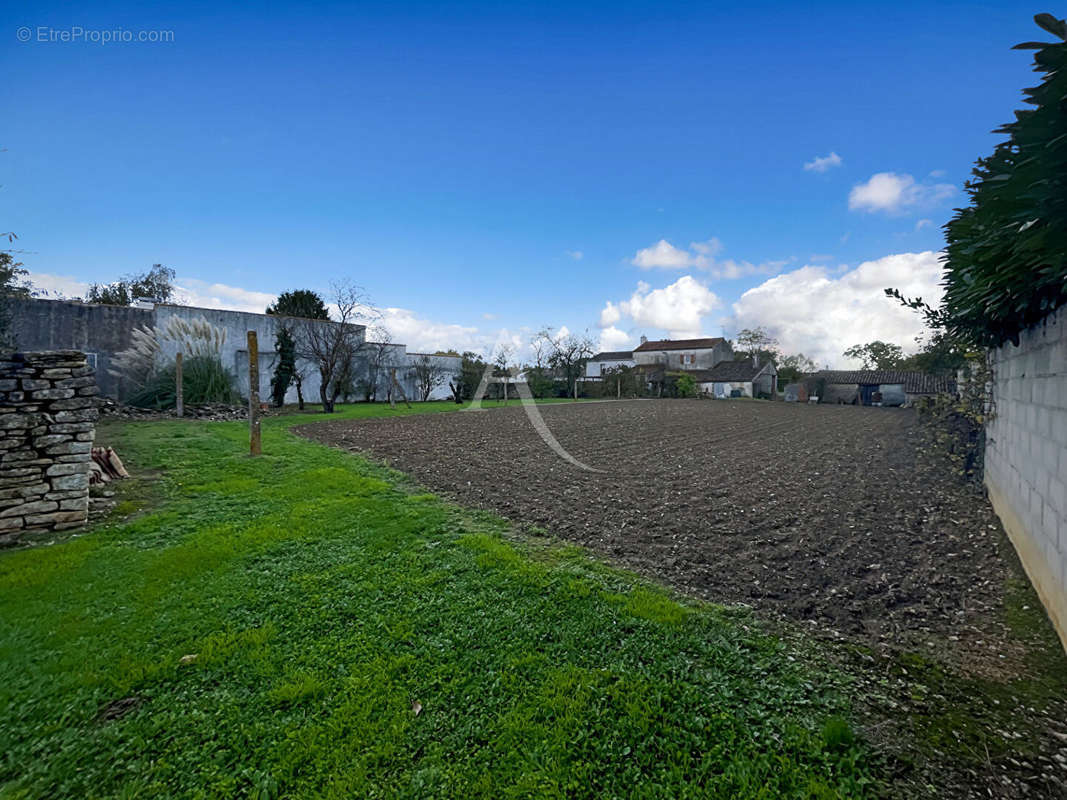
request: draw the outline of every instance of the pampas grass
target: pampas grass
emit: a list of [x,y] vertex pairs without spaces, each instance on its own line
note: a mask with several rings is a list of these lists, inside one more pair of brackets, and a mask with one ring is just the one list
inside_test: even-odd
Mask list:
[[173,357],[163,355],[165,345],[173,345],[174,350],[183,354],[183,393],[185,402],[192,404],[211,402],[240,402],[240,396],[234,388],[234,376],[222,365],[220,353],[227,337],[225,329],[214,326],[202,316],[189,320],[170,316],[163,325],[142,327],[133,329],[131,346],[115,355],[108,373],[126,379],[135,387],[127,399],[131,405],[161,409],[175,406],[175,367]]

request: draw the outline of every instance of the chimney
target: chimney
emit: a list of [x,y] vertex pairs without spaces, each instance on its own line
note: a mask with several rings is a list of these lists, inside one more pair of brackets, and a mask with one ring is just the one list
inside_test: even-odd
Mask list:
[[641,345],[647,343],[647,336],[643,335],[640,338]]
[[759,369],[759,354],[754,352],[753,357],[754,367]]

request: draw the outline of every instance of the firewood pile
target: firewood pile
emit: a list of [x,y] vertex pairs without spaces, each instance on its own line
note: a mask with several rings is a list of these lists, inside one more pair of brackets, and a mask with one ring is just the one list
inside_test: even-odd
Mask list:
[[90,485],[101,485],[113,481],[130,477],[117,453],[110,447],[94,447],[91,451],[89,478]]

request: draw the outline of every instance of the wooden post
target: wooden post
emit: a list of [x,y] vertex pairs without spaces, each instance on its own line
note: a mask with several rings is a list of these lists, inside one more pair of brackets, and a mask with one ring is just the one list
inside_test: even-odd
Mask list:
[[176,353],[175,365],[176,369],[175,374],[176,412],[178,417],[182,417],[184,413],[183,390],[183,356],[181,352]]
[[393,395],[393,390],[399,393],[405,404],[409,408],[411,408],[411,404],[397,378],[395,369],[391,369],[391,376],[392,386],[390,392],[390,400],[392,408],[396,408],[395,399]]
[[256,331],[250,330],[247,334],[247,343],[249,362],[249,412],[250,434],[250,455],[255,456],[261,455],[261,433],[260,429],[258,344]]

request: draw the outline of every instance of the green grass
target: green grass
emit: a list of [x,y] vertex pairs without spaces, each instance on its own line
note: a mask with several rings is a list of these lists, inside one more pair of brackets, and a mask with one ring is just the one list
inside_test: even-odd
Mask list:
[[[247,429],[240,423],[157,422],[106,428],[102,433],[140,474],[159,470],[159,481],[127,483],[124,510],[83,537],[0,555],[0,797],[687,797],[860,797],[870,790],[869,766],[850,725],[838,674],[811,666],[740,611],[680,604],[665,591],[591,560],[579,548],[515,543],[500,520],[450,507],[430,494],[412,494],[402,477],[360,459],[295,437],[287,428],[316,418],[292,414],[264,422],[262,458],[246,457]],[[351,405],[332,418],[410,412]],[[413,412],[456,408],[445,403],[414,406]]]

